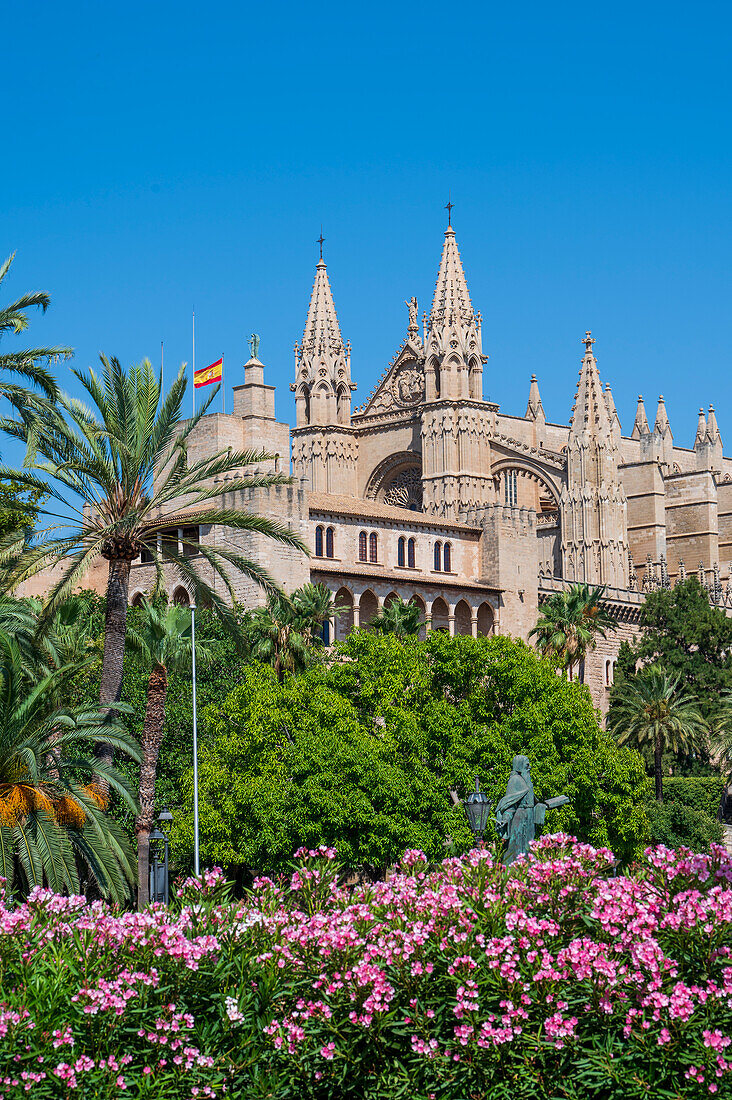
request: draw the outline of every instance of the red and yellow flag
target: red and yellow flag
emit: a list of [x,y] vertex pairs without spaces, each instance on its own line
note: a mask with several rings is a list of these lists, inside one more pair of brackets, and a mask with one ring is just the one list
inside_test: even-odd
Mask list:
[[215,382],[220,382],[222,378],[223,366],[223,357],[206,367],[194,372],[194,384],[195,388],[199,388]]

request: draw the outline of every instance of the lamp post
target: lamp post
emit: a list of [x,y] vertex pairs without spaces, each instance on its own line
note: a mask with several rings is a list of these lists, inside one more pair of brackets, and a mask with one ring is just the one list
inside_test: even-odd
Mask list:
[[[149,895],[151,902],[163,902],[167,905],[169,901],[169,843],[168,836],[156,827],[150,832]],[[165,808],[159,816],[158,821],[162,824],[168,824],[173,821],[172,814]],[[163,842],[162,853],[161,853],[161,842]]]
[[476,844],[482,839],[487,826],[489,813],[491,805],[486,795],[480,790],[478,777],[476,775],[475,789],[463,803],[466,816]]
[[190,605],[191,615],[192,672],[192,699],[193,721],[193,768],[194,790],[194,873],[197,878],[200,873],[199,840],[198,780],[197,737],[196,673],[195,619],[196,603],[192,600]]

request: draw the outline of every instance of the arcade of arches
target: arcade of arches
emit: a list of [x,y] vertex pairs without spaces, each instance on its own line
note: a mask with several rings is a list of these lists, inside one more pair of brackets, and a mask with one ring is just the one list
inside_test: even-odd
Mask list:
[[470,602],[464,598],[438,596],[432,599],[413,593],[391,591],[383,597],[368,586],[363,590],[343,586],[332,590],[335,604],[342,609],[329,635],[336,640],[342,640],[354,629],[363,628],[368,629],[370,622],[382,608],[398,597],[419,606],[421,623],[420,636],[424,637],[427,630],[447,632],[451,635],[479,636],[494,634],[497,624],[495,609],[487,600]]

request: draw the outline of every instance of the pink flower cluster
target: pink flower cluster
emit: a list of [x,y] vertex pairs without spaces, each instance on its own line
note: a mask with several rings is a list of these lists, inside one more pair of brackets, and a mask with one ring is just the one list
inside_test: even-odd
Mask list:
[[[448,1076],[461,1096],[461,1074],[533,1073],[534,1058],[544,1074],[572,1075],[573,1061],[613,1039],[632,1080],[648,1080],[647,1094],[732,1094],[732,863],[720,847],[705,855],[654,849],[629,873],[619,874],[612,853],[556,835],[537,842],[530,857],[505,871],[483,847],[430,868],[422,852],[411,849],[386,881],[346,887],[330,847],[300,850],[300,865],[284,883],[260,877],[245,902],[226,901],[219,870],[185,883],[177,909],[154,906],[144,913],[118,913],[103,904],[36,891],[25,905],[0,909],[0,960],[4,981],[0,1018],[0,1100],[31,1091],[44,1100],[57,1090],[136,1094],[149,1085],[158,1096],[215,1097],[234,1081],[242,1063],[261,1063],[294,1083],[325,1089],[358,1057],[368,1073],[377,1073],[384,1050],[399,1050],[419,1095],[441,1095]],[[69,993],[65,1016],[30,994],[42,986],[46,974],[49,989],[66,980]]]

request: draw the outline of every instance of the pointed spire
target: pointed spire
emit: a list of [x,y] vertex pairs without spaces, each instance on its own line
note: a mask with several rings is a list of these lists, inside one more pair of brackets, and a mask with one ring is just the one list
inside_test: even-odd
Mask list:
[[611,421],[615,419],[619,419],[610,384],[606,382],[604,395],[607,408]]
[[430,325],[464,325],[474,320],[474,314],[453,227],[449,225],[446,231],[441,260],[430,316]]
[[526,413],[525,416],[529,419],[536,419],[540,414],[545,417],[537,380],[536,375],[532,374],[530,382],[530,389]]
[[344,345],[337,317],[325,261],[321,257],[316,268],[316,272],[302,344],[303,353],[315,353],[324,350],[338,354],[344,352]]
[[350,371],[350,344],[345,346],[339,325],[325,261],[322,257],[322,244],[324,239],[322,235],[318,240],[321,249],[301,345],[295,345],[296,367],[296,382],[292,388],[296,391],[297,427],[312,423],[328,423],[349,424],[352,386]]
[[696,448],[706,442],[707,430],[707,426],[703,408],[699,408],[699,413],[697,431],[695,439],[695,448]]
[[560,499],[562,540],[563,576],[569,579],[626,588],[629,582],[629,564],[626,497],[618,472],[620,456],[615,426],[611,418],[593,350],[594,339],[588,330],[583,340],[585,348],[570,426],[567,448],[567,480]]
[[658,404],[654,430],[664,436],[670,428],[667,412],[663,395],[659,395]]
[[707,436],[712,445],[721,439],[717,423],[714,406],[710,404],[707,425]]
[[585,354],[582,360],[572,417],[570,435],[588,431],[592,434],[611,431],[611,422],[597,367],[597,362],[591,349],[595,341],[588,330],[582,341],[585,345]]
[[631,437],[635,439],[639,439],[643,436],[650,434],[650,430],[647,418],[642,395],[639,395],[635,419],[632,432]]
[[482,400],[482,371],[485,358],[482,353],[482,338],[480,317],[474,313],[453,227],[449,224],[444,235],[444,241],[434,296],[428,322],[426,356],[426,394],[428,402],[440,398],[450,398]]

